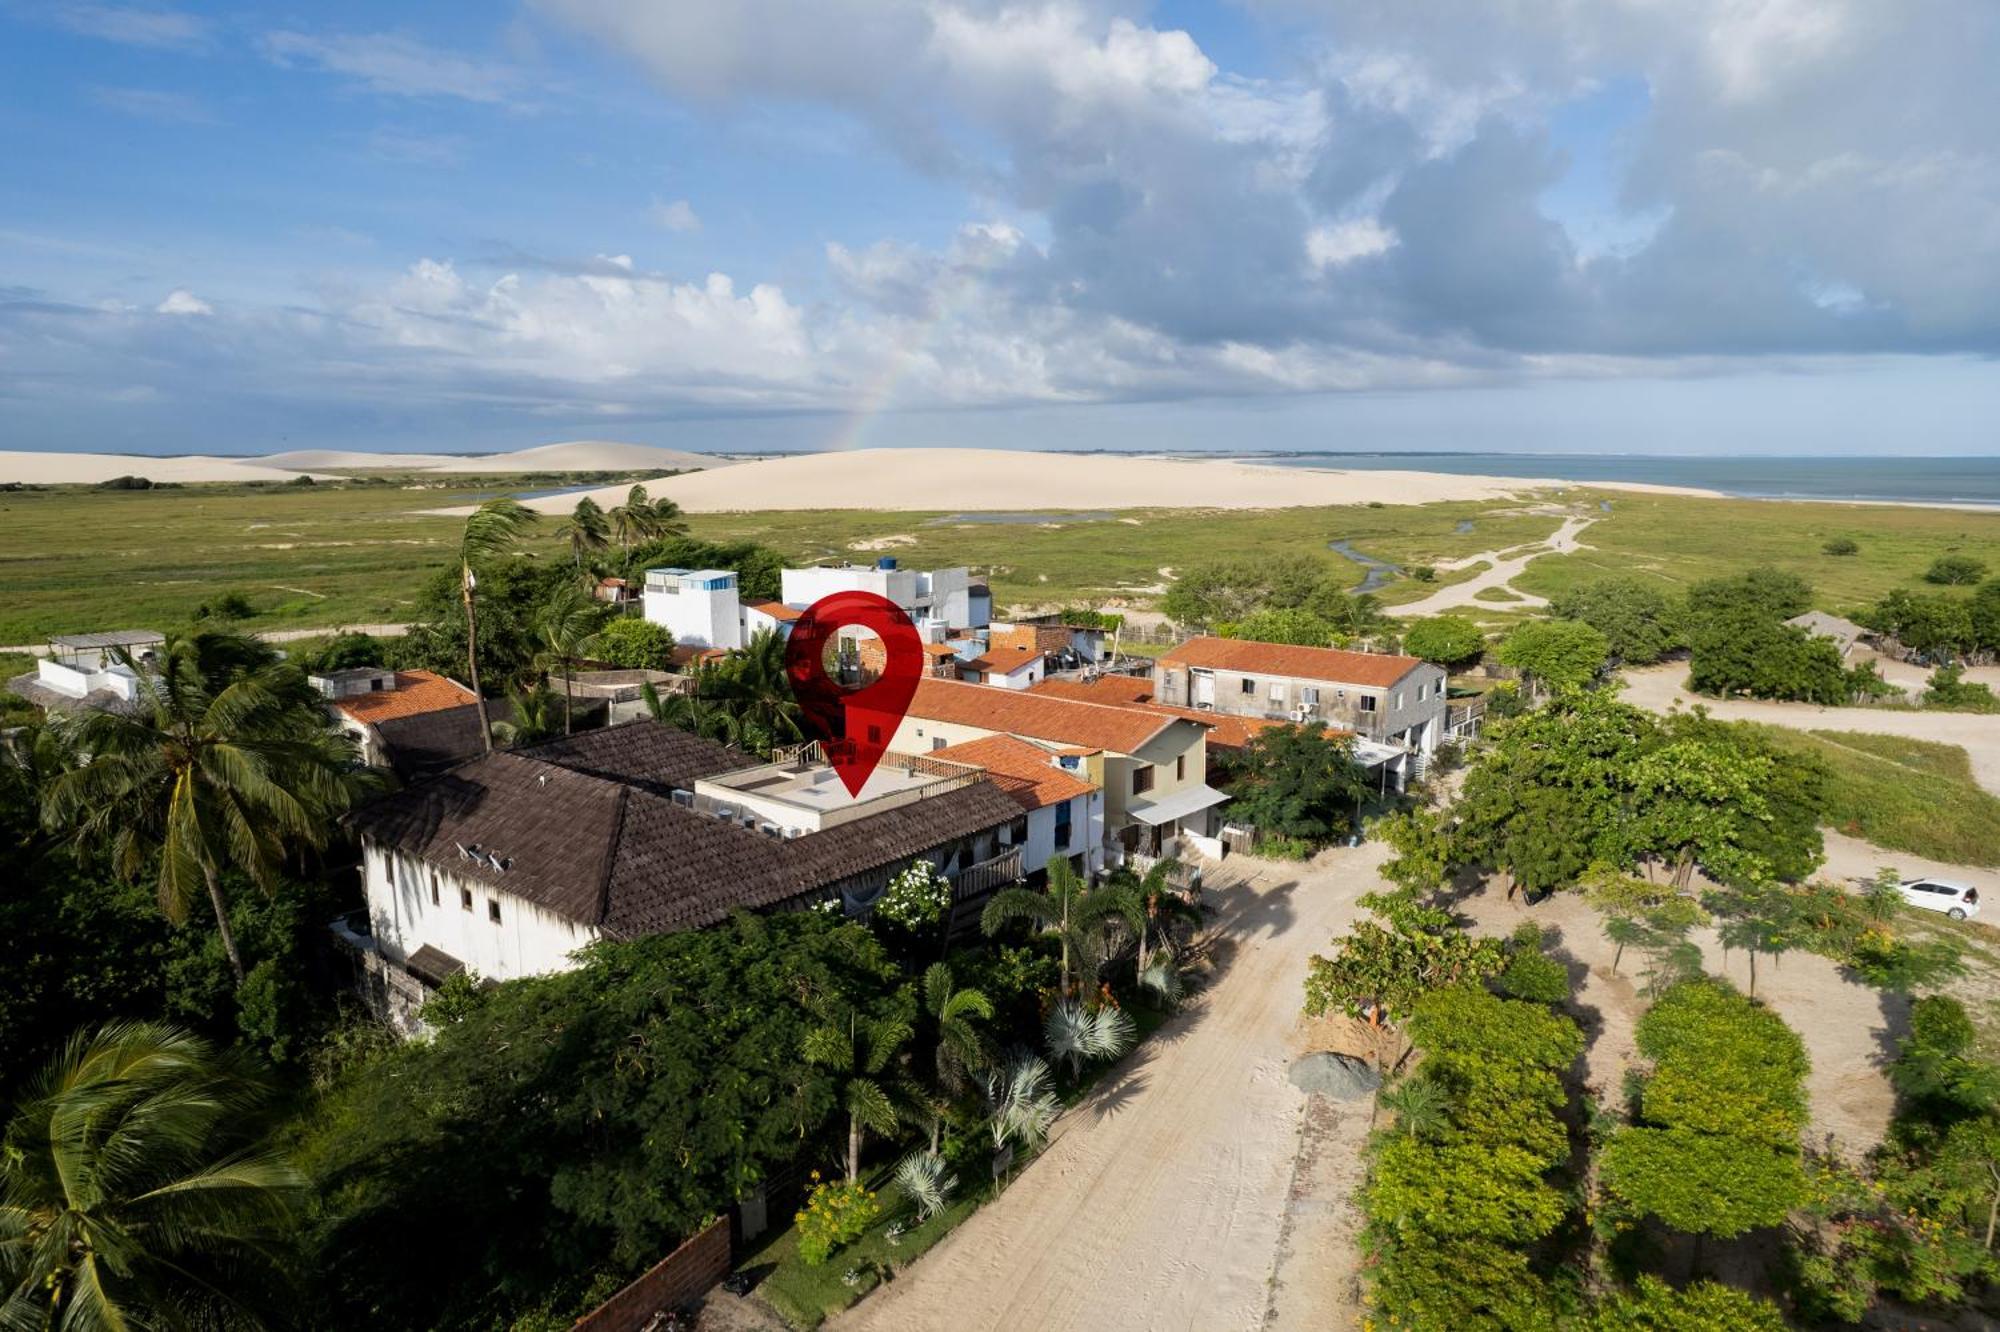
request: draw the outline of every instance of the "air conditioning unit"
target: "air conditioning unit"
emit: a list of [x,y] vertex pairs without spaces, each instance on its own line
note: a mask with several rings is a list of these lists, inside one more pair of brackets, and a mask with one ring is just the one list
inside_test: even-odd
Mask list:
[[676,788],[671,790],[670,797],[673,803],[684,808],[692,808],[694,801],[694,794],[691,790]]
[[768,837],[777,838],[781,836],[781,830],[778,825],[768,822],[764,822],[759,825],[759,831]]
[[1299,705],[1292,710],[1293,720],[1302,723],[1312,719],[1314,715],[1314,708],[1309,705]]

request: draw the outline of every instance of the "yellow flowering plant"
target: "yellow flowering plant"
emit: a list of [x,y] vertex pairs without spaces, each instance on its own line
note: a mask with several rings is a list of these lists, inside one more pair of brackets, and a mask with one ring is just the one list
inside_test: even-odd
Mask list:
[[[881,1214],[881,1205],[876,1194],[857,1183],[828,1181],[816,1183],[802,1209],[795,1214],[800,1259],[809,1266],[823,1265],[836,1249],[865,1233]],[[818,1172],[811,1177],[818,1182]]]

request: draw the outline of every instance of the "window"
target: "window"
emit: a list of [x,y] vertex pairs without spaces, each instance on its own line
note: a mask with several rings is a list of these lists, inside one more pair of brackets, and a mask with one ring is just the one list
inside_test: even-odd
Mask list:
[[933,737],[931,740],[931,748],[933,751],[940,750],[947,747],[947,741],[942,737]]
[[1152,766],[1148,764],[1139,766],[1134,769],[1132,776],[1132,794],[1137,795],[1148,792],[1153,788],[1155,776]]
[[433,871],[430,876],[430,894],[433,907],[441,904],[439,880],[437,874]]
[[461,907],[463,911],[470,912],[473,908],[473,895],[470,887],[461,887],[460,892]]
[[497,925],[501,923],[501,908],[498,900],[489,898],[488,903],[488,916],[490,923]]
[[1176,781],[1185,781],[1186,757],[1184,754],[1176,756],[1175,763]]
[[1254,695],[1255,691],[1255,684],[1254,680],[1248,677],[1244,677],[1241,681],[1240,692],[1245,695]]
[[1403,709],[1405,705],[1405,694],[1399,691],[1395,696],[1394,708],[1399,711]]
[[396,885],[396,864],[394,852],[385,852],[384,857],[385,872],[388,886],[393,889]]
[[1056,807],[1054,835],[1054,847],[1059,850],[1067,849],[1071,843],[1073,816],[1071,801],[1064,801]]
[[1280,682],[1273,682],[1269,688],[1269,697],[1273,703],[1282,703],[1285,697],[1285,685]]
[[1365,713],[1374,713],[1377,709],[1377,699],[1371,695],[1361,695],[1359,699],[1359,710]]
[[1308,707],[1317,707],[1320,700],[1320,692],[1317,687],[1306,686],[1301,688],[1301,703]]

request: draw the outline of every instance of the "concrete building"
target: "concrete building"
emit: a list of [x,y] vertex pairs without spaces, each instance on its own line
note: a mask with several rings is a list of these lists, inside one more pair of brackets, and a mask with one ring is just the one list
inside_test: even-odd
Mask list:
[[1043,653],[1031,647],[990,647],[980,655],[958,662],[959,679],[1005,689],[1025,690],[1047,677],[1048,663]]
[[12,693],[50,711],[134,711],[142,704],[141,677],[151,673],[165,636],[152,630],[120,630],[50,637],[46,654],[37,659],[36,670],[13,678],[7,683]]
[[1104,796],[1104,847],[1106,863],[1117,864],[1127,855],[1152,856],[1174,854],[1185,837],[1188,847],[1219,858],[1216,811],[1228,798],[1207,785],[1206,722],[1149,710],[1078,701],[979,685],[925,678],[920,684],[889,748],[901,753],[926,753],[993,736],[1010,735],[1054,755],[1078,760],[1073,772],[1100,788]]
[[975,583],[966,567],[924,571],[901,569],[894,559],[886,557],[873,566],[837,565],[783,570],[781,576],[781,601],[801,610],[824,597],[840,591],[866,591],[886,598],[901,607],[921,627],[931,624],[953,628],[981,628],[991,621],[991,596],[985,584]]
[[1056,754],[1010,735],[998,735],[933,750],[930,758],[979,768],[1015,798],[1026,812],[1022,869],[1027,874],[1043,873],[1058,856],[1067,857],[1079,874],[1087,877],[1104,869],[1104,799],[1102,789],[1084,776],[1085,764],[1081,755]]
[[308,676],[309,681],[328,701],[328,712],[344,732],[354,737],[363,760],[370,765],[393,770],[405,779],[470,758],[483,750],[475,696],[469,688],[448,678],[423,670],[398,671],[379,667],[357,667]]
[[1446,673],[1442,668],[1414,657],[1205,637],[1189,639],[1157,659],[1152,700],[1165,705],[1299,723],[1319,720],[1357,736],[1357,751],[1367,758],[1370,744],[1410,756],[1410,763],[1394,765],[1397,779],[1418,775],[1443,736],[1447,718]]
[[334,933],[356,956],[370,1001],[406,1031],[431,989],[462,970],[494,982],[571,968],[576,950],[593,941],[708,927],[737,910],[788,910],[838,900],[850,914],[865,915],[893,875],[923,857],[953,883],[955,908],[974,913],[989,893],[1021,876],[1023,811],[1018,799],[975,770],[952,764],[946,773],[886,764],[858,797],[848,797],[829,769],[805,760],[769,764],[648,720],[582,733],[523,750],[494,752],[375,800],[348,817],[361,842],[366,917],[337,922]]
[[741,602],[742,641],[747,645],[761,632],[770,632],[788,638],[794,626],[802,614],[801,608],[789,606],[780,601]]
[[744,645],[743,618],[738,596],[738,577],[734,570],[658,568],[646,570],[643,603],[645,619],[666,626],[680,646],[734,651]]

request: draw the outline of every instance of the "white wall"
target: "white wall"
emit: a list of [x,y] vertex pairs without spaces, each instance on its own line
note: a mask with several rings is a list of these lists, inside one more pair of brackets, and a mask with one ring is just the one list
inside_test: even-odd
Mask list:
[[823,568],[785,569],[781,571],[781,600],[789,605],[804,607],[836,592],[856,590],[870,592],[892,601],[907,611],[912,609],[919,601],[918,572],[905,569],[885,570],[869,567],[833,567]]
[[1070,842],[1067,848],[1060,851],[1054,846],[1058,805],[1050,805],[1029,812],[1023,855],[1023,870],[1029,873],[1044,869],[1058,855],[1085,854],[1086,874],[1104,869],[1104,836],[1103,797],[1100,791],[1074,797],[1067,803],[1071,811],[1072,825]]
[[760,632],[773,632],[784,638],[788,638],[794,621],[782,620],[764,612],[743,604],[740,608],[742,627],[742,643],[746,645]]
[[[597,938],[595,929],[558,916],[504,890],[393,851],[369,839],[364,841],[363,864],[367,902],[374,938],[386,956],[399,963],[428,943],[462,962],[480,978],[506,980],[568,969],[576,964],[569,954]],[[499,901],[501,919],[497,925],[489,918],[489,902]],[[462,908],[461,889],[471,890],[472,910]],[[437,886],[435,904],[431,893],[434,879]]]
[[724,580],[724,586],[711,589],[656,590],[649,584],[643,594],[644,618],[669,628],[677,643],[728,650],[743,647],[741,610],[738,599],[737,582],[733,575]]

